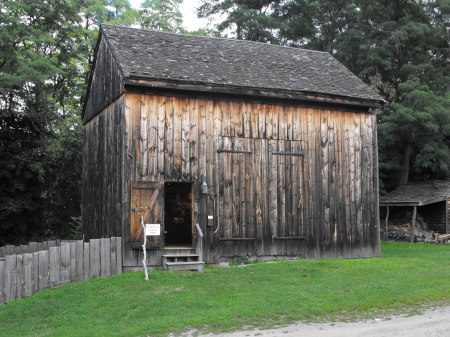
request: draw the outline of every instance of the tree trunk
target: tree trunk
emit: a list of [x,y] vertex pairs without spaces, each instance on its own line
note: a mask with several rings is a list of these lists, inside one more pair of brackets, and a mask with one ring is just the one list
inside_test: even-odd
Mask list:
[[412,152],[412,145],[411,143],[407,143],[404,149],[402,163],[400,171],[399,185],[405,184],[408,182],[410,167],[410,160]]

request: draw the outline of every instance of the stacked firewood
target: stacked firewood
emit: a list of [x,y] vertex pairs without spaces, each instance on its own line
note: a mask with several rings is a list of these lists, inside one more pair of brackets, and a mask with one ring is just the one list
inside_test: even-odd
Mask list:
[[[396,214],[389,219],[388,230],[388,240],[397,241],[403,241],[410,242],[411,235],[412,221],[412,212],[406,211],[399,214],[399,213]],[[428,229],[428,225],[420,214],[417,214],[415,227],[414,228],[414,242],[430,242],[433,238],[434,232]],[[385,239],[385,227],[382,223],[381,230],[381,236]]]

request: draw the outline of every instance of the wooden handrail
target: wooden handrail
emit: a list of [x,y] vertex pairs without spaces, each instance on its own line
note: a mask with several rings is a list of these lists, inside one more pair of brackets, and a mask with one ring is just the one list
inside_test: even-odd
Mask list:
[[197,222],[195,225],[195,229],[198,234],[198,236],[196,239],[196,254],[198,254],[200,258],[201,261],[203,261],[203,238],[204,236],[202,231],[201,228]]
[[195,224],[196,231],[197,231],[200,238],[203,238],[204,236],[202,231],[198,223]]

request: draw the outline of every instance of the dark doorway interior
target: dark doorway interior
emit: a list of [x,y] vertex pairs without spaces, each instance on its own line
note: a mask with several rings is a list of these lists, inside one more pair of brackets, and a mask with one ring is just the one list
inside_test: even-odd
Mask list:
[[192,198],[191,183],[183,183],[165,182],[165,189],[164,199],[165,209],[165,245],[192,245]]

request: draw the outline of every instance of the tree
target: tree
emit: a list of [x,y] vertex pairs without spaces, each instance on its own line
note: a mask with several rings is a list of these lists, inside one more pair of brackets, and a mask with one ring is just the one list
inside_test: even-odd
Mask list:
[[204,0],[198,11],[199,17],[210,17],[218,15],[226,18],[216,26],[216,31],[220,33],[229,33],[237,39],[242,39],[263,42],[278,43],[277,32],[280,27],[280,25],[273,13],[278,4],[276,1],[260,0],[238,0],[234,1],[228,0],[221,1],[217,0],[213,1],[208,1]]
[[399,102],[391,104],[389,112],[384,115],[379,123],[381,168],[384,175],[383,179],[388,185],[398,183],[403,184],[411,180],[447,179],[450,168],[450,97],[439,96],[426,85],[420,83],[418,78],[399,84],[400,95]]
[[0,244],[7,242],[15,242],[45,235],[46,231],[43,219],[45,204],[45,169],[44,160],[46,139],[51,133],[50,126],[57,113],[57,100],[64,91],[66,75],[64,71],[69,64],[74,49],[73,28],[78,19],[76,8],[70,3],[51,0],[44,3],[26,0],[11,2],[0,2],[0,9],[0,74],[0,212]]
[[182,13],[178,10],[183,0],[145,0],[140,9],[140,22],[141,28],[172,32],[182,32]]

